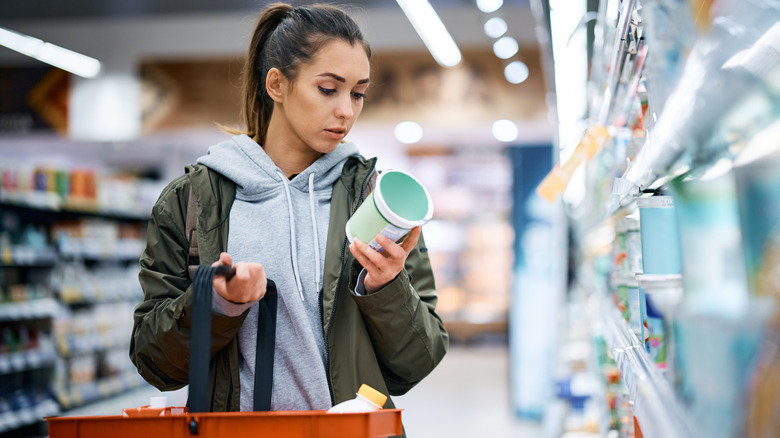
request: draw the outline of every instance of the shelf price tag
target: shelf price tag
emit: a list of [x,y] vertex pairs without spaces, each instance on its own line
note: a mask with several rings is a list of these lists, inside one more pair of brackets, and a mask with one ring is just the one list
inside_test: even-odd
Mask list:
[[67,392],[63,389],[58,389],[56,393],[58,401],[63,408],[66,409],[70,408],[72,404],[69,397],[68,396]]
[[600,125],[591,125],[586,131],[574,151],[572,155],[561,167],[560,163],[553,168],[539,185],[536,190],[539,195],[550,202],[554,201],[557,198],[563,193],[576,169],[582,164],[588,161],[610,140],[611,136],[608,131],[607,127]]

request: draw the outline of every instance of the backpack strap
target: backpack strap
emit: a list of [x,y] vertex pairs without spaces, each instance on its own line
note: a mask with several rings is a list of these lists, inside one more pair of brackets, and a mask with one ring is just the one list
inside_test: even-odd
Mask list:
[[191,279],[194,279],[194,276],[200,263],[199,258],[197,231],[197,216],[198,212],[197,205],[197,199],[195,195],[191,184],[190,183],[185,226],[185,234],[187,237],[189,244],[188,257],[187,255],[188,274]]

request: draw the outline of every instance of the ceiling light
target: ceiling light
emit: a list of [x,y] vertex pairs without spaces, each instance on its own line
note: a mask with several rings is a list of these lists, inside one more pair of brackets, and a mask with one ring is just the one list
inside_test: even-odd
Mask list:
[[493,17],[487,21],[484,25],[484,30],[487,36],[491,38],[497,38],[503,35],[508,30],[508,26],[505,20],[499,17]]
[[458,65],[462,59],[460,51],[441,20],[427,0],[396,0],[413,26],[438,64],[447,67],[452,67]]
[[507,81],[513,84],[518,84],[524,82],[528,78],[529,74],[529,70],[526,64],[520,61],[513,61],[505,67],[504,71],[505,77]]
[[402,143],[407,144],[414,144],[421,140],[423,136],[423,129],[418,123],[411,121],[404,121],[395,126],[394,133],[396,139]]
[[0,27],[0,44],[6,47],[77,75],[87,78],[91,78],[97,76],[101,69],[101,64],[98,60],[44,41]]
[[508,36],[504,36],[496,41],[493,46],[493,49],[496,56],[502,59],[507,59],[513,56],[517,53],[519,49],[519,45],[516,39]]
[[486,13],[490,13],[494,12],[500,8],[503,4],[503,0],[477,0],[476,2],[477,6],[482,12]]
[[492,133],[496,139],[502,142],[510,142],[514,141],[518,138],[519,132],[517,125],[513,122],[509,120],[498,120],[493,123],[492,128]]

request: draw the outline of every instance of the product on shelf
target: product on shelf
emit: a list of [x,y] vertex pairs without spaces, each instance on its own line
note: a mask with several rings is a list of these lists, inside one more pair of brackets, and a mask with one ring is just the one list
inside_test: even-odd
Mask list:
[[647,321],[646,326],[647,332],[645,338],[645,347],[651,359],[659,369],[666,371],[668,367],[667,358],[667,343],[665,333],[669,331],[665,327],[662,313],[656,307],[652,297],[647,297],[646,306]]
[[0,162],[0,173],[2,177],[0,188],[0,201],[55,210],[65,210],[147,216],[165,184],[161,181],[151,180],[105,169],[100,170],[75,166],[43,164],[26,160],[19,162]]
[[676,215],[680,236],[680,245],[683,258],[683,281],[685,292],[684,306],[687,312],[725,318],[740,318],[744,316],[748,306],[747,279],[744,270],[742,240],[740,229],[735,185],[732,172],[715,178],[704,177],[695,180],[675,179],[673,183],[673,193]]
[[639,209],[641,242],[643,270],[644,274],[680,274],[682,270],[682,263],[680,245],[680,236],[675,215],[675,207],[673,198],[669,196],[638,197],[636,202]]

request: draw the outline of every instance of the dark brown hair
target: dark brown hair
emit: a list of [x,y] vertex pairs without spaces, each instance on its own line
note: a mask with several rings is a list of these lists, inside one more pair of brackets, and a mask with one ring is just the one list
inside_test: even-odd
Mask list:
[[341,39],[354,46],[357,42],[363,46],[370,60],[371,50],[356,22],[342,10],[332,5],[318,4],[296,7],[283,3],[273,3],[266,8],[261,15],[253,33],[246,62],[242,73],[243,85],[243,115],[247,131],[227,130],[232,133],[241,133],[257,139],[260,143],[264,143],[273,108],[273,101],[267,93],[265,83],[268,71],[272,68],[277,68],[289,81],[294,81],[301,65],[311,61],[321,47],[331,41]]

